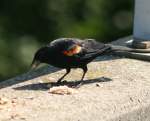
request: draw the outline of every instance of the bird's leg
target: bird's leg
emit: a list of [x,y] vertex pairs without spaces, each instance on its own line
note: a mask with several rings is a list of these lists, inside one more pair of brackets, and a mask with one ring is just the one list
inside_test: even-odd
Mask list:
[[78,84],[77,85],[75,88],[78,88],[84,83],[82,82],[85,76],[85,74],[86,74],[88,69],[87,66],[85,66],[81,69],[83,69],[83,73],[80,83]]
[[68,74],[69,74],[71,69],[69,67],[67,70],[66,68],[66,73],[59,79],[58,79],[57,83],[60,83],[63,78]]
[[84,78],[86,73],[87,73],[88,68],[86,67],[88,66],[85,66],[81,69],[83,69],[83,74],[81,80],[82,82]]

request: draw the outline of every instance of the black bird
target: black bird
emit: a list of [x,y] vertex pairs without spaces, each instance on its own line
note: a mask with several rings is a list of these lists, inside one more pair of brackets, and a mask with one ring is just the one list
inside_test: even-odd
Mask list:
[[[118,49],[116,49],[112,46],[98,42],[93,39],[87,39],[83,40],[74,38],[61,38],[53,41],[49,44],[39,49],[35,54],[32,64],[32,69],[37,67],[40,63],[46,63],[59,68],[66,69],[66,73],[57,81],[59,82],[68,74],[72,68],[79,68],[83,69],[83,74],[81,80],[83,80],[85,75],[88,69],[87,66],[88,62],[89,63],[93,60],[98,56],[105,54],[109,52],[120,50],[120,48]],[[133,52],[140,51],[133,49],[125,49],[125,51],[129,51]]]

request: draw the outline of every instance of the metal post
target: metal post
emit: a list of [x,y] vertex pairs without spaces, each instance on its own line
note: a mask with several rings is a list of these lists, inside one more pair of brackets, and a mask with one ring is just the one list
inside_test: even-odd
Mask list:
[[134,47],[139,48],[144,48],[142,49],[150,47],[150,0],[135,0],[135,8],[134,23],[134,28],[133,32],[134,30],[133,34],[134,40],[132,44]]

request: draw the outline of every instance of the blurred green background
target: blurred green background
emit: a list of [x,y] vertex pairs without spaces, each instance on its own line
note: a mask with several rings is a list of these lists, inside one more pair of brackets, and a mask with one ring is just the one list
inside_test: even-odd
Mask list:
[[31,62],[34,54],[36,50],[40,47],[56,38],[65,37],[90,38],[94,38],[99,41],[106,42],[112,41],[120,37],[126,36],[132,33],[132,29],[134,5],[134,0],[0,0],[0,81],[4,80],[17,75],[28,71]]

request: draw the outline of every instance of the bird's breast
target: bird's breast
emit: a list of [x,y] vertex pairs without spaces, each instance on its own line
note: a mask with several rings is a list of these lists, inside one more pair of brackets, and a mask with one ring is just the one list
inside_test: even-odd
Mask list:
[[79,59],[79,58],[72,56],[66,56],[62,54],[55,54],[55,56],[51,57],[48,62],[48,64],[52,65],[56,67],[63,68],[77,68],[83,65],[79,63],[81,63]]

